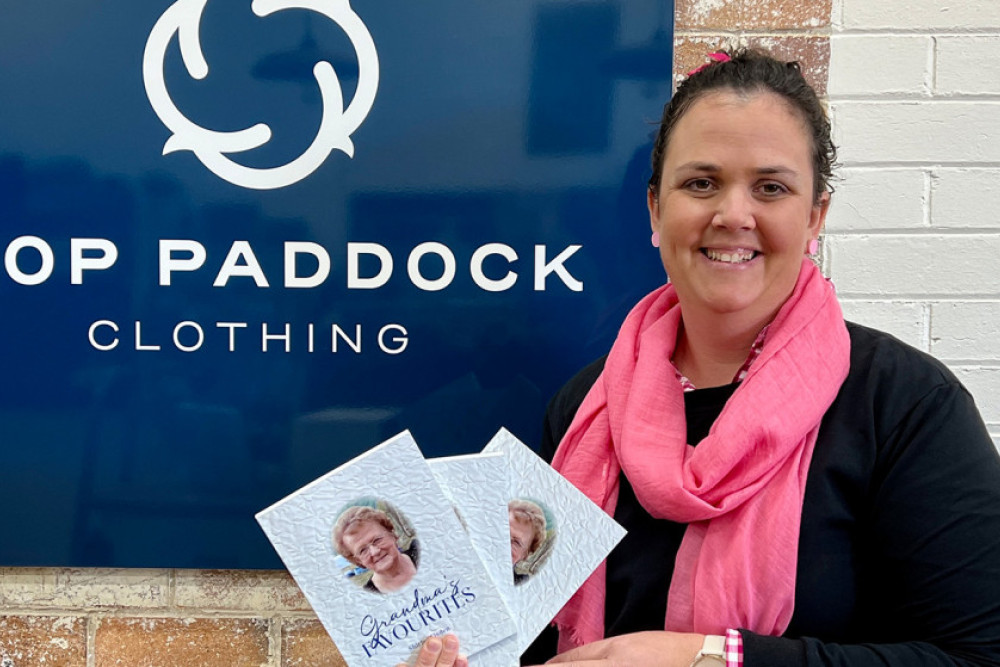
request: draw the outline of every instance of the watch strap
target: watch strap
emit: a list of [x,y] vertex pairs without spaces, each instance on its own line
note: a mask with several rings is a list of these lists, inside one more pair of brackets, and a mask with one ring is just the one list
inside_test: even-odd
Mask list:
[[707,635],[704,641],[701,649],[695,656],[690,667],[726,666],[725,653],[725,637],[718,635]]

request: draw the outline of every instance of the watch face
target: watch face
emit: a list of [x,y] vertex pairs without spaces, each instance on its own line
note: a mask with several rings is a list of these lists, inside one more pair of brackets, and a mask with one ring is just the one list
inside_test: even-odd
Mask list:
[[690,667],[717,667],[720,665],[725,666],[726,662],[722,655],[714,654],[711,655],[701,654],[695,660]]

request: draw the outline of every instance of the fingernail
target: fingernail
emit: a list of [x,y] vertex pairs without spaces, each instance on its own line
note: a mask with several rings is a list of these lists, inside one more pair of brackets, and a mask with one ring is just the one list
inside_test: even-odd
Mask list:
[[445,639],[445,648],[450,650],[458,648],[459,643],[457,637],[452,635],[448,635]]
[[427,640],[427,647],[431,650],[437,652],[441,650],[441,641],[436,637],[432,637]]

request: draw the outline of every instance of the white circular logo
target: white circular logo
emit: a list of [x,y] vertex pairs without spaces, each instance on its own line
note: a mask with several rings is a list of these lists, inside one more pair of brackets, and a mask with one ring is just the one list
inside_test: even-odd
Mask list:
[[234,162],[227,155],[257,148],[271,140],[271,129],[262,122],[246,129],[233,131],[213,131],[196,124],[183,115],[172,102],[164,80],[164,59],[169,45],[176,32],[183,61],[188,72],[195,79],[204,79],[210,71],[201,49],[199,33],[201,16],[208,0],[177,0],[163,14],[154,26],[146,43],[143,60],[143,75],[146,92],[154,111],[172,134],[163,146],[163,154],[189,149],[209,170],[225,180],[240,187],[264,190],[284,187],[304,179],[319,167],[335,148],[353,158],[354,148],[351,135],[364,121],[372,106],[377,92],[379,75],[378,57],[370,32],[346,0],[253,0],[250,7],[257,16],[264,17],[284,9],[304,9],[319,13],[338,24],[349,38],[357,54],[359,77],[355,95],[345,110],[341,84],[334,69],[328,62],[320,61],[314,65],[313,72],[320,89],[323,111],[319,129],[310,146],[299,156],[287,164],[270,168],[252,168]]

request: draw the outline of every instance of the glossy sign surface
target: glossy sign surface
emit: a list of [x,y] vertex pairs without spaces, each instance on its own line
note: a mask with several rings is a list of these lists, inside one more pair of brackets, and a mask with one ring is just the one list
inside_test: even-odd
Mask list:
[[579,367],[606,352],[628,307],[664,279],[650,235],[644,201],[651,133],[670,89],[672,3],[650,0],[385,3],[372,0],[210,0],[82,2],[54,0],[6,6],[0,32],[0,223],[2,328],[0,402],[0,565],[143,566],[245,568],[280,565],[252,514],[400,430],[410,429],[427,457],[479,451],[501,425],[537,445],[546,401]]

